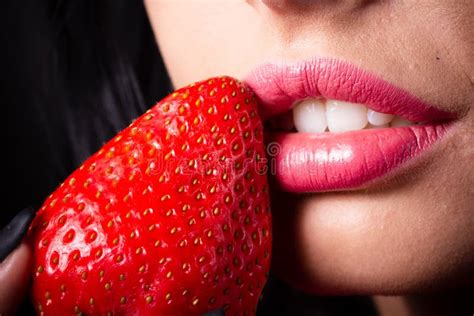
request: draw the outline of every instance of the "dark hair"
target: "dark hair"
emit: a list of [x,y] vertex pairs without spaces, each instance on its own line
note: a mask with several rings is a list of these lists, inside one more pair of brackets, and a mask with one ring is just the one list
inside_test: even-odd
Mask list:
[[13,214],[26,206],[38,207],[47,195],[86,158],[98,149],[101,145],[169,92],[171,88],[141,1],[113,0],[41,0],[12,1],[7,1],[2,20],[3,48],[0,57],[2,76],[0,100],[3,109],[7,109],[7,126],[6,135],[10,136],[6,166],[11,170],[5,182],[9,185],[7,203],[2,206],[1,227],[5,224]]

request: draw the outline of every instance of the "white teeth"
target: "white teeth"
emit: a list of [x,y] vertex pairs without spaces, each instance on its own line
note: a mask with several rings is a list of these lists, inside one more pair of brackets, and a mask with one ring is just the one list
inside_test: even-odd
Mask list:
[[363,105],[359,104],[352,103],[334,100],[328,100],[326,103],[326,113],[328,128],[330,132],[343,132],[364,129],[368,122],[367,113],[367,107]]
[[293,110],[293,118],[296,129],[298,132],[307,133],[320,133],[325,131],[327,127],[326,114],[326,108],[324,104],[321,100],[317,99],[307,99],[296,105]]
[[396,117],[391,121],[390,126],[393,127],[398,127],[409,126],[414,125],[414,123],[410,121],[399,117]]
[[301,101],[294,106],[292,112],[287,112],[278,116],[273,118],[270,122],[270,126],[277,130],[290,131],[296,128],[296,132],[307,133],[322,133],[329,130],[330,132],[337,133],[366,129],[371,129],[395,127],[410,126],[416,123],[391,114],[384,113],[369,109],[365,105],[329,99],[328,100],[322,99],[310,98]]
[[375,126],[382,126],[387,124],[391,122],[394,117],[395,116],[391,114],[387,114],[375,111],[369,108],[367,112],[368,122],[371,124]]

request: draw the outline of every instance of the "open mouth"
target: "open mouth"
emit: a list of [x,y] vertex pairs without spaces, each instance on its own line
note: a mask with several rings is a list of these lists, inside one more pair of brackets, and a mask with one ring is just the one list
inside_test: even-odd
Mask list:
[[417,98],[379,78],[347,63],[331,59],[313,59],[293,64],[269,64],[258,67],[245,81],[252,87],[262,104],[261,112],[266,122],[267,141],[273,148],[268,153],[272,161],[271,171],[282,189],[298,193],[353,189],[362,187],[374,180],[395,172],[407,163],[427,151],[445,135],[455,116],[425,103]]
[[375,111],[362,104],[353,103],[335,100],[328,100],[320,98],[309,98],[295,103],[291,110],[282,114],[269,118],[266,122],[267,131],[271,131],[307,133],[320,133],[327,132],[338,133],[366,129],[397,127],[419,125],[423,123],[419,122],[414,122],[393,114],[389,114]]

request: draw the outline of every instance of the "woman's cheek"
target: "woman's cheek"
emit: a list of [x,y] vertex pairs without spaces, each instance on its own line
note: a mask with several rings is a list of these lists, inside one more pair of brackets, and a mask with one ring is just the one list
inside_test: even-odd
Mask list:
[[261,58],[263,49],[268,45],[267,38],[262,36],[262,21],[257,17],[257,12],[243,2],[229,1],[221,1],[217,6],[215,1],[186,1],[185,5],[166,0],[146,0],[145,3],[152,27],[173,84],[177,87],[213,76],[228,75],[242,79],[250,69],[257,65],[257,61]]

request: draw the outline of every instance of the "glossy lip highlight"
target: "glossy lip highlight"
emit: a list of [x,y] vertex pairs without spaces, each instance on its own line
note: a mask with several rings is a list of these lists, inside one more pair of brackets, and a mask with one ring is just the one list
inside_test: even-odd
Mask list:
[[277,181],[284,190],[297,193],[352,189],[359,188],[378,178],[392,173],[430,148],[444,136],[449,128],[447,121],[453,119],[456,115],[441,110],[422,101],[407,92],[392,85],[361,69],[342,61],[324,58],[315,59],[287,65],[283,63],[262,65],[249,75],[246,81],[253,89],[261,102],[261,112],[265,119],[289,111],[296,101],[312,97],[319,97],[363,104],[378,112],[394,114],[411,121],[422,122],[424,124],[404,127],[364,130],[336,134],[332,133],[311,134],[307,133],[279,133],[267,135],[267,140],[279,149],[273,152],[274,174]]
[[278,145],[278,150],[274,150],[275,155],[271,157],[274,161],[274,175],[281,188],[286,191],[299,193],[320,192],[360,188],[400,167],[428,149],[445,135],[449,128],[445,123],[431,126],[413,126],[397,128],[387,128],[376,130],[363,130],[338,134],[326,133],[317,134],[299,133],[279,133],[267,135],[267,141],[274,146]]

